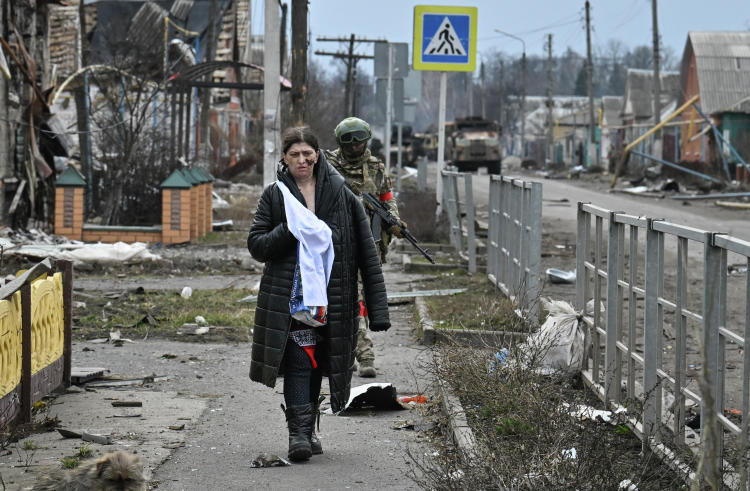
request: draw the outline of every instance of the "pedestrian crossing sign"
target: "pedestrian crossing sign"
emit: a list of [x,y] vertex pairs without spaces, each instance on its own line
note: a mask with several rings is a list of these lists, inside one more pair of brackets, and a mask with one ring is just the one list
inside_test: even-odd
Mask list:
[[417,70],[448,71],[457,71],[472,72],[476,70],[477,12],[477,7],[415,6],[414,23],[413,68]]

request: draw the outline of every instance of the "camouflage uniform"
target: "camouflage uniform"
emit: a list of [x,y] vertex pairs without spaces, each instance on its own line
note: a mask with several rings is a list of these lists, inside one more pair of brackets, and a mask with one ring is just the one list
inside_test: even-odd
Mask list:
[[[350,186],[357,191],[369,193],[387,203],[394,216],[399,217],[396,200],[391,193],[392,189],[391,180],[386,171],[385,166],[380,160],[372,156],[369,149],[360,157],[354,161],[350,161],[344,158],[340,148],[333,151],[325,151],[326,158],[347,181]],[[356,357],[360,364],[374,362],[373,342],[367,334],[367,316],[360,317]],[[381,262],[385,264],[388,245],[391,238],[387,231],[381,231],[381,240],[378,244],[381,256]],[[372,221],[372,212],[368,210],[368,216]],[[360,286],[360,301],[364,297]]]

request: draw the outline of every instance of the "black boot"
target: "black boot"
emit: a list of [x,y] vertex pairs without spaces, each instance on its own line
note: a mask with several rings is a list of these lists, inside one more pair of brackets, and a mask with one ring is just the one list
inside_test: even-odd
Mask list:
[[[322,444],[321,443],[315,432],[315,423],[310,428],[310,443],[313,456],[323,454]],[[320,414],[320,405],[325,398],[326,397],[321,395],[317,403],[314,407],[313,415],[317,423],[317,428],[319,432]]]
[[289,432],[289,441],[288,458],[293,461],[302,461],[309,460],[312,454],[309,436],[313,425],[313,404],[309,403],[305,405],[291,406],[285,409],[283,403],[281,406],[285,413]]

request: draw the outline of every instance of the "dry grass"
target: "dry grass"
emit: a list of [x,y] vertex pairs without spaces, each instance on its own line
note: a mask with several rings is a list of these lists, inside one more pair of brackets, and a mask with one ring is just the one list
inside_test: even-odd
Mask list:
[[[640,490],[687,490],[685,483],[652,453],[641,455],[642,444],[625,423],[625,416],[611,424],[589,420],[582,421],[570,415],[570,406],[584,404],[601,409],[599,401],[578,377],[539,375],[532,365],[519,363],[515,353],[511,351],[508,364],[498,368],[491,368],[496,350],[491,348],[477,349],[454,343],[436,347],[430,370],[446,383],[461,400],[477,442],[475,450],[468,455],[454,447],[449,438],[434,443],[437,454],[409,452],[415,467],[411,475],[420,489],[435,491],[448,490],[527,490],[620,491],[622,482],[629,480]],[[527,355],[525,360],[541,358]]]

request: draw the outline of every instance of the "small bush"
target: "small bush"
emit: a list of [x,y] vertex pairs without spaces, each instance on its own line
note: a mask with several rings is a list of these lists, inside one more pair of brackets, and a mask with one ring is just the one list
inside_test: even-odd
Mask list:
[[66,469],[73,469],[80,465],[81,461],[78,459],[74,457],[63,457],[60,462],[61,462],[62,467]]

